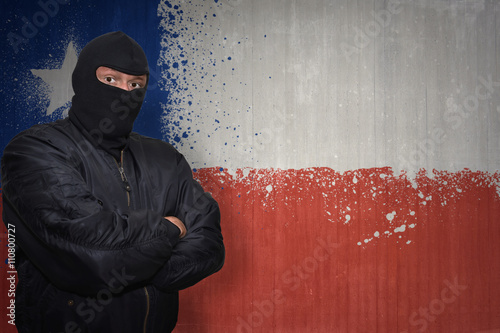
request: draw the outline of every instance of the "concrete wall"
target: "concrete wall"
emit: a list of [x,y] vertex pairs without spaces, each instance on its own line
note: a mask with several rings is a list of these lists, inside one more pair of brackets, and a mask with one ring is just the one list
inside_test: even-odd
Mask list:
[[[500,2],[491,0],[386,0],[189,0],[175,0],[145,3],[116,1],[84,3],[68,2],[24,43],[0,45],[7,53],[1,64],[10,85],[0,88],[7,97],[2,115],[2,146],[20,129],[66,115],[71,94],[68,80],[77,52],[92,38],[107,31],[122,29],[138,40],[149,55],[152,79],[136,131],[172,142],[188,159],[199,182],[220,202],[227,256],[223,270],[182,293],[178,332],[498,332],[500,328],[500,88],[499,65]],[[13,32],[23,37],[23,14],[30,20],[41,9],[34,5],[7,4],[2,14],[2,36]],[[4,332],[13,332],[12,327],[0,320]],[[1,278],[2,291],[8,284]],[[6,233],[0,240],[8,243]]]
[[[497,281],[500,277],[498,236],[500,146],[500,83],[498,61],[499,3],[490,1],[221,1],[217,2],[167,2],[159,5],[161,35],[167,42],[159,59],[161,71],[170,73],[164,83],[177,87],[173,99],[162,103],[166,111],[165,126],[181,138],[180,144],[195,167],[209,167],[198,172],[199,180],[218,197],[223,208],[228,257],[225,269],[206,283],[185,292],[182,305],[189,310],[203,303],[207,314],[185,310],[182,314],[178,332],[204,331],[251,332],[475,332],[500,328]],[[187,59],[186,65],[172,66],[181,59]]]
[[[194,117],[181,119],[179,131],[191,126],[205,129],[182,141],[196,147],[189,153],[193,161],[201,160],[211,166],[223,165],[232,168],[244,166],[257,167],[301,168],[315,166],[328,166],[340,171],[371,167],[390,166],[396,171],[405,170],[414,172],[421,168],[457,171],[466,168],[495,172],[498,168],[499,122],[498,65],[498,3],[489,1],[220,1],[216,7],[211,1],[201,4],[179,2],[182,15],[161,4],[158,10],[165,10],[161,25],[167,31],[161,35],[174,44],[163,48],[165,52],[159,59],[160,66],[177,61],[182,54],[188,65],[167,69],[193,97],[180,90],[184,103],[173,103],[183,111],[193,111]],[[223,149],[214,151],[213,146],[227,144]],[[169,117],[178,120],[179,113],[171,113]],[[178,33],[178,38],[171,38],[172,32]],[[241,152],[251,147],[249,155]],[[185,105],[191,100],[195,106]]]

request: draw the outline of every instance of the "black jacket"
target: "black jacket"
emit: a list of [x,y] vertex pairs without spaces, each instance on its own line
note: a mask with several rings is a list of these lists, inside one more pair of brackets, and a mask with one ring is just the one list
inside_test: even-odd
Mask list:
[[[192,171],[182,155],[165,142],[132,133],[127,147],[122,153],[122,161],[116,161],[111,155],[92,145],[67,118],[50,124],[38,125],[17,135],[6,147],[2,160],[3,221],[6,225],[15,226],[16,244],[15,264],[18,272],[19,282],[16,293],[16,322],[19,332],[170,332],[175,326],[178,309],[178,290],[191,286],[221,268],[224,261],[224,249],[220,226],[220,212],[217,204],[192,177]],[[179,229],[162,217],[174,215],[185,223],[188,233],[179,241]]]

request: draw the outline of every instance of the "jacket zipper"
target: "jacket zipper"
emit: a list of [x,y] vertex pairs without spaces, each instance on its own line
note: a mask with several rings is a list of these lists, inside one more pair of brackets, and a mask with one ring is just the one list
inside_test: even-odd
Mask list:
[[149,314],[150,308],[150,299],[149,294],[147,288],[148,287],[144,287],[144,289],[146,297],[146,313],[144,321],[144,324],[143,333],[146,333],[147,322]]
[[[127,197],[127,203],[129,208],[130,206],[131,201],[130,194],[131,188],[125,173],[123,160],[124,158],[124,151],[122,150],[120,154],[120,161],[119,163],[115,160],[118,166],[118,168],[121,178],[122,182],[126,185],[125,186]],[[150,298],[149,293],[146,286],[144,288],[146,300],[146,314],[144,319],[143,332],[146,333],[147,323],[149,315],[150,307]]]
[[130,194],[131,188],[125,173],[123,165],[124,165],[123,162],[124,151],[122,149],[120,156],[120,160],[119,164],[117,161],[118,168],[122,181],[125,185],[126,192],[127,196],[127,202],[129,208],[130,206]]

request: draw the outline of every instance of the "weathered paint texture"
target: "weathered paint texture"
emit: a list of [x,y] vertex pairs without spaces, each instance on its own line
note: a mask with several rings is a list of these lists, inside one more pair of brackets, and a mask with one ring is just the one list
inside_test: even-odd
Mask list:
[[158,8],[162,46],[158,62],[164,78],[162,82],[170,97],[160,103],[166,109],[164,121],[167,136],[184,148],[189,159],[196,166],[224,166],[231,170],[241,167],[296,169],[321,166],[331,167],[338,171],[390,166],[397,172],[404,170],[414,175],[419,169],[457,171],[467,168],[494,172],[498,169],[500,137],[499,130],[500,80],[498,76],[498,15],[500,3],[488,1],[275,1],[163,1]]
[[[310,0],[161,0],[156,3],[112,2],[87,7],[77,2],[61,9],[61,24],[45,27],[16,53],[3,60],[7,74],[12,75],[8,60],[21,72],[17,97],[7,101],[1,140],[3,147],[14,132],[31,124],[63,116],[69,105],[70,90],[58,82],[67,74],[76,52],[90,39],[89,30],[97,34],[122,28],[143,43],[149,58],[153,80],[135,130],[171,142],[189,159],[198,180],[220,203],[227,256],[223,270],[182,293],[177,333],[200,332],[400,332],[500,332],[500,40],[500,2],[491,0],[452,1],[436,0]],[[0,328],[4,332],[15,332],[5,317],[8,300],[7,260],[1,267]],[[29,55],[45,39],[54,45],[49,57]],[[4,230],[0,238],[2,259],[8,257],[8,235]],[[23,14],[18,11],[4,23],[6,34]],[[145,17],[145,24],[129,27],[132,18]],[[106,22],[103,9],[120,8]],[[68,22],[77,22],[80,31],[68,28]]]
[[182,312],[178,332],[203,331],[262,332],[476,332],[500,329],[500,256],[499,203],[500,131],[498,59],[499,5],[493,2],[395,1],[220,1],[217,6],[212,3],[164,1],[159,6],[165,51],[159,61],[166,65],[165,82],[179,89],[164,105],[168,111],[165,124],[196,166],[214,166],[197,172],[199,178],[221,203],[229,251],[226,267],[219,275],[183,293],[182,306],[190,309],[206,303],[207,313]]
[[[439,172],[431,175],[421,171],[413,181],[402,175],[396,175],[388,168],[363,169],[339,173],[329,168],[313,168],[298,170],[240,170],[234,177],[223,170],[209,168],[196,172],[198,179],[220,201],[223,211],[228,252],[226,267],[221,273],[181,294],[181,308],[197,310],[182,312],[178,332],[193,332],[202,326],[204,332],[477,332],[500,326],[500,287],[498,280],[500,269],[499,222],[500,202],[496,192],[500,175],[465,170],[457,173]],[[241,223],[228,223],[236,219]]]

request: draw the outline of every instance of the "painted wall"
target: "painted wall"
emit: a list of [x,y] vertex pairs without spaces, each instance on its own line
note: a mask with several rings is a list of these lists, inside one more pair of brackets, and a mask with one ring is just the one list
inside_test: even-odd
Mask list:
[[[34,124],[65,117],[72,92],[68,81],[79,50],[93,37],[112,30],[123,30],[141,43],[147,52],[153,79],[135,130],[170,142],[185,154],[201,184],[221,203],[227,257],[223,270],[182,293],[178,332],[500,332],[500,41],[500,3],[495,0],[360,0],[230,0],[112,1],[48,1],[35,4],[3,2],[0,21],[3,77],[0,143],[2,149],[15,133]],[[1,263],[0,329],[4,332],[16,331],[7,323],[10,268],[7,261]],[[4,258],[8,258],[9,233],[4,228],[0,239]]]

